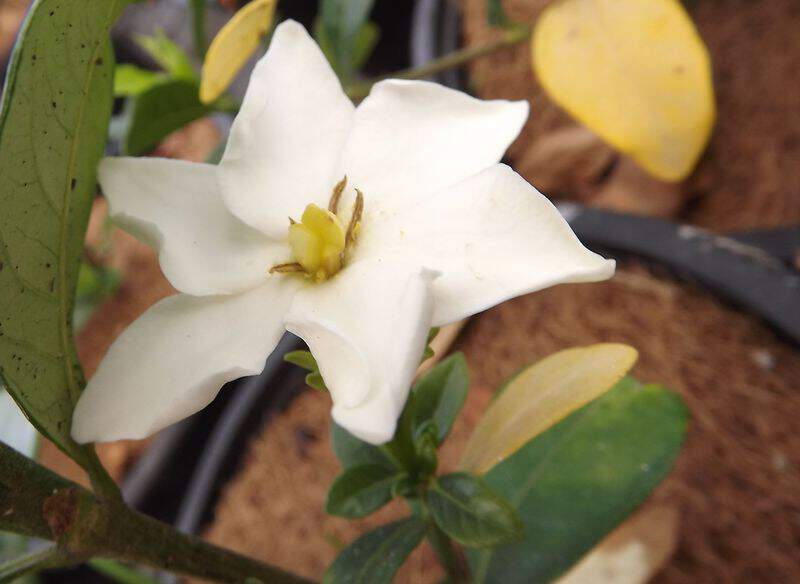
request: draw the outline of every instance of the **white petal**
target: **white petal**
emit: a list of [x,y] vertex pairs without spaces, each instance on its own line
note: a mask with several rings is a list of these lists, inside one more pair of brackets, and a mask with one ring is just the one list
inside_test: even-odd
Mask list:
[[244,224],[231,214],[222,201],[216,176],[216,166],[156,158],[106,158],[99,165],[99,180],[109,204],[111,216],[122,227],[157,250],[162,270],[173,286],[183,292],[195,295],[228,294],[255,287],[266,280],[269,267],[284,260],[288,250],[271,242],[259,232]]
[[615,263],[588,250],[582,245],[558,211],[549,200],[508,167],[500,164],[399,212],[373,215],[364,219],[357,249],[358,258],[382,259],[387,262],[406,261],[442,272],[433,284],[436,306],[433,321],[436,326],[464,318],[514,297],[561,283],[598,281],[612,277]]
[[196,297],[179,294],[158,302],[121,334],[111,347],[80,398],[74,413],[72,435],[79,443],[143,438],[200,410],[212,401],[224,383],[240,377],[259,373],[283,333],[283,317],[297,286],[297,280],[275,276],[259,288],[234,296]]
[[269,49],[253,71],[244,101],[234,123],[220,167],[224,196],[229,207],[240,219],[274,237],[285,238],[289,215],[298,218],[308,203],[327,204],[332,188],[342,176],[335,176],[336,165],[350,127],[354,107],[344,93],[336,76],[321,51],[302,26],[292,20],[278,26],[273,35]]
[[347,266],[329,282],[304,289],[296,295],[286,319],[287,329],[305,340],[318,362],[322,376],[331,393],[334,403],[332,414],[335,421],[359,438],[375,444],[384,443],[393,437],[398,417],[404,406],[414,374],[420,362],[429,329],[433,307],[430,285],[435,273],[405,264],[374,262],[357,262]]
[[379,83],[359,106],[354,117],[353,128],[344,152],[341,173],[347,173],[353,186],[364,191],[368,201],[380,199],[384,205],[413,204],[440,189],[454,184],[497,163],[521,129],[528,115],[528,102],[482,101],[457,91],[430,82],[393,80]]

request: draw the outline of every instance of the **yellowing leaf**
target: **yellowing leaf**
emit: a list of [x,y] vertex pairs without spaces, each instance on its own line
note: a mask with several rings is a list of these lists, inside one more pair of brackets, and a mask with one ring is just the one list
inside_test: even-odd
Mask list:
[[212,103],[225,91],[241,68],[255,51],[262,39],[272,26],[277,0],[254,0],[237,12],[220,31],[210,45],[202,68],[200,94],[200,101],[206,104]]
[[710,57],[691,20],[677,0],[556,0],[543,11],[536,25],[532,45],[533,67],[542,85],[558,104],[616,148],[629,155],[647,171],[664,181],[677,181],[686,177],[692,170],[708,141],[715,117],[715,109]]
[[638,358],[637,350],[622,344],[604,343],[582,348],[573,348],[560,351],[530,366],[513,378],[502,392],[491,404],[470,438],[462,458],[461,469],[481,475],[509,456],[536,436],[542,433],[574,411],[611,389],[630,369]]

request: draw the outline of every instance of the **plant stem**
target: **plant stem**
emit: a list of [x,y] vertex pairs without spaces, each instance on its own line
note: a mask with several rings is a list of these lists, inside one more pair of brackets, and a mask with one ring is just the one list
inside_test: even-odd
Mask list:
[[252,578],[271,584],[296,584],[310,582],[305,579],[222,548],[210,544],[195,536],[181,533],[169,526],[123,506],[107,514],[109,521],[103,535],[107,542],[106,549],[100,551],[100,555],[113,557],[119,560],[140,564],[183,574],[221,582],[240,583]]
[[428,531],[427,537],[439,560],[448,575],[448,579],[451,584],[468,584],[471,580],[469,570],[464,557],[457,545],[435,524],[431,522]]
[[346,90],[347,95],[354,100],[360,100],[368,95],[373,85],[380,81],[387,79],[421,79],[465,64],[475,59],[515,45],[530,38],[533,29],[527,25],[518,25],[505,31],[501,37],[485,44],[463,48],[450,53],[419,67],[411,68],[387,75],[350,85]]
[[58,560],[59,565],[80,563],[98,555],[124,562],[139,563],[155,568],[222,582],[240,583],[252,578],[271,584],[293,584],[307,581],[282,570],[210,544],[197,537],[181,533],[171,526],[161,523],[126,506],[120,498],[98,496],[44,468],[0,442],[0,530],[57,541],[56,555],[33,559],[40,561]]

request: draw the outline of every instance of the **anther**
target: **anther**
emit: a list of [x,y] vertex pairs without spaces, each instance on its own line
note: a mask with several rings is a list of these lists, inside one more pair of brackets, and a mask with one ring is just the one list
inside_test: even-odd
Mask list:
[[279,264],[272,266],[269,270],[269,274],[276,273],[292,273],[303,272],[304,270],[301,264],[296,262],[287,263]]
[[332,193],[329,204],[328,208],[333,214],[337,214],[338,208],[339,203],[343,192],[346,187],[348,180],[346,174],[334,187]]
[[356,199],[352,215],[347,229],[345,241],[345,248],[347,248],[354,242],[357,230],[363,213],[364,201],[363,193],[358,189],[356,189]]

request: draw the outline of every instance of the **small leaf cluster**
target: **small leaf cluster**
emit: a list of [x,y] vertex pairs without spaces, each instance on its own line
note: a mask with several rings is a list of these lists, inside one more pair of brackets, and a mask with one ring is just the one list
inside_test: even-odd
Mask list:
[[160,30],[153,35],[139,35],[136,40],[141,49],[158,65],[159,70],[148,70],[132,64],[121,64],[116,67],[114,79],[114,96],[128,98],[125,108],[112,130],[120,140],[123,153],[130,155],[140,155],[146,153],[171,133],[196,120],[216,111],[230,111],[233,106],[225,96],[211,104],[201,103],[199,96],[200,79],[188,54]]
[[329,490],[326,509],[329,514],[350,518],[369,516],[395,498],[404,498],[412,512],[408,518],[381,527],[362,536],[342,552],[326,574],[325,582],[389,582],[406,558],[432,530],[439,530],[462,546],[478,548],[494,547],[519,540],[522,536],[522,523],[512,505],[478,476],[463,472],[438,475],[438,449],[446,439],[466,399],[469,380],[466,359],[458,352],[437,365],[413,386],[393,441],[379,447],[362,441],[335,424],[332,431],[333,448],[344,469]]

